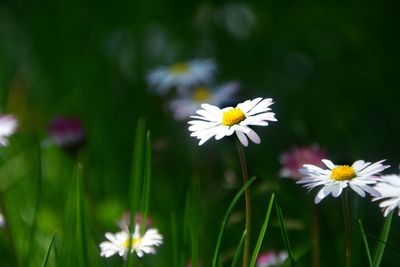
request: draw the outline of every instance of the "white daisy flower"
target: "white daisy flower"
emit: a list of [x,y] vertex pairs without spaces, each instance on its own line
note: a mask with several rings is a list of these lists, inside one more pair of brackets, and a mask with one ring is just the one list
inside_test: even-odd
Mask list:
[[17,120],[14,116],[10,115],[4,115],[0,116],[0,147],[3,146],[7,146],[8,144],[8,140],[7,138],[13,134],[16,130],[18,125]]
[[221,109],[215,106],[208,104],[201,104],[202,109],[195,112],[201,116],[190,116],[193,118],[198,119],[187,122],[190,124],[189,131],[194,132],[190,135],[200,140],[199,145],[203,144],[213,136],[217,141],[225,136],[230,136],[235,133],[240,141],[244,146],[248,145],[248,138],[253,142],[259,144],[261,140],[257,133],[248,126],[252,125],[257,126],[267,126],[269,121],[277,121],[274,113],[270,112],[269,106],[273,104],[272,99],[255,98],[257,99],[249,100],[239,104],[234,108],[232,107],[228,107]]
[[384,200],[378,205],[382,208],[385,218],[393,209],[399,208],[398,213],[400,217],[400,176],[393,174],[391,175],[385,175],[381,176],[379,182],[375,185],[374,189],[380,193],[380,196],[374,198],[373,201]]
[[140,234],[140,225],[136,223],[134,234],[133,232],[132,239],[132,250],[136,253],[138,257],[142,257],[145,254],[155,254],[155,246],[159,246],[162,244],[163,240],[163,236],[159,233],[157,229],[153,228],[148,229],[144,234],[142,237]]
[[171,101],[169,105],[174,114],[175,120],[180,120],[187,119],[191,115],[199,108],[201,104],[206,102],[213,105],[220,105],[228,102],[232,99],[233,95],[237,92],[239,88],[239,84],[235,82],[228,83],[213,87],[201,86],[194,88],[191,92]]
[[131,253],[135,252],[138,257],[141,257],[145,254],[155,254],[155,246],[161,246],[163,238],[159,233],[157,229],[151,228],[146,231],[143,236],[140,233],[140,225],[136,223],[134,232],[131,236],[128,231],[124,231],[114,234],[110,233],[106,233],[105,236],[109,241],[107,241],[100,243],[101,253],[100,251],[100,256],[109,257],[113,255],[118,253],[122,257],[126,258],[128,253],[130,241],[131,243]]
[[169,66],[165,66],[159,67],[152,71],[147,75],[147,80],[149,84],[157,93],[162,95],[166,93],[170,89],[173,87],[177,87],[181,91],[189,87],[201,84],[208,84],[213,81],[214,75],[217,69],[217,66],[213,60],[209,59],[196,59],[191,61],[185,62],[175,63]]
[[105,234],[105,237],[110,241],[105,241],[100,243],[101,253],[100,251],[100,256],[107,257],[113,256],[113,255],[117,253],[122,257],[126,258],[128,253],[129,247],[129,232],[127,231],[122,231],[115,234],[109,233],[109,232]]
[[371,164],[371,162],[365,162],[362,160],[355,161],[352,166],[344,165],[335,165],[332,161],[325,159],[321,160],[329,169],[323,169],[317,166],[309,164],[304,164],[302,168],[298,171],[306,176],[297,182],[297,183],[310,190],[321,185],[323,186],[317,194],[314,202],[317,204],[330,194],[336,198],[342,193],[343,189],[349,186],[358,194],[362,197],[364,197],[366,192],[374,196],[380,196],[380,194],[377,190],[370,186],[378,182],[378,177],[376,176],[380,172],[389,167],[389,165],[383,165],[384,160]]

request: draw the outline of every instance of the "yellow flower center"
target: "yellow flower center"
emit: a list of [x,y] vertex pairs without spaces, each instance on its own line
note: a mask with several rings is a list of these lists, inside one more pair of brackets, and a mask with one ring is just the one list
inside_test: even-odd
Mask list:
[[177,75],[185,73],[189,70],[189,67],[187,63],[175,63],[170,66],[170,72]]
[[350,180],[357,176],[353,168],[347,165],[341,165],[343,166],[338,166],[332,169],[331,175],[331,179],[338,181]]
[[193,100],[197,101],[198,102],[203,102],[208,99],[210,95],[210,91],[209,88],[205,87],[200,87],[196,88],[193,94]]
[[127,238],[123,243],[122,245],[124,248],[128,248],[129,246],[129,241],[131,241],[131,248],[133,248],[140,242],[141,242],[142,239],[139,235],[138,237],[131,239]]
[[226,126],[232,126],[239,123],[245,119],[246,117],[242,110],[239,108],[233,108],[223,113],[222,124]]

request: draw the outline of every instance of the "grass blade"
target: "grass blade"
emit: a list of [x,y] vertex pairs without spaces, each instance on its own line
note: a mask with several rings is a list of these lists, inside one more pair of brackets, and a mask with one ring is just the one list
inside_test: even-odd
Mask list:
[[218,237],[216,246],[212,262],[212,266],[215,267],[217,266],[219,257],[220,247],[222,242],[222,238],[228,221],[232,212],[240,198],[244,193],[247,188],[253,183],[256,178],[257,177],[252,177],[240,190],[235,196],[231,203],[230,204],[226,213],[223,220]]
[[274,202],[275,195],[273,193],[270,199],[267,211],[266,216],[259,235],[254,252],[253,253],[250,265],[250,267],[254,267],[256,263],[257,257],[261,247],[266,231],[270,217],[271,212],[272,210],[272,206]]
[[358,223],[362,237],[365,247],[366,252],[367,254],[369,265],[371,267],[372,267],[372,260],[370,251],[367,238],[365,232],[363,225],[361,220],[358,220]]
[[46,267],[47,265],[48,260],[52,247],[55,236],[55,232],[54,232],[51,239],[45,255],[45,257],[42,264],[42,267]]
[[76,197],[76,236],[78,259],[80,266],[88,266],[87,244],[85,226],[86,225],[84,213],[84,203],[83,186],[82,179],[83,165],[80,163],[78,163],[77,174]]
[[241,238],[238,246],[235,253],[232,263],[231,267],[235,267],[236,266],[241,254],[243,248],[244,242],[246,235],[246,230],[244,230],[244,231]]
[[148,130],[146,138],[145,157],[145,166],[144,175],[142,199],[142,205],[141,209],[142,217],[141,228],[144,233],[145,230],[146,222],[147,214],[148,216],[149,198],[150,193],[151,177],[151,160],[152,156],[151,151],[151,144],[150,133]]
[[144,119],[140,118],[137,123],[133,152],[132,166],[131,173],[130,188],[130,192],[129,196],[131,201],[131,221],[134,220],[134,214],[140,210],[141,193],[142,187],[142,183],[144,160],[144,152],[146,140],[146,131],[145,126],[146,124]]
[[279,221],[281,231],[284,243],[285,246],[288,253],[289,258],[291,263],[291,266],[299,266],[294,258],[293,254],[289,240],[286,227],[284,223],[284,221],[282,211],[278,203],[278,201],[275,201],[275,205]]
[[392,220],[393,214],[394,212],[392,211],[385,220],[385,222],[381,232],[380,239],[375,252],[373,262],[373,267],[379,267],[383,256],[386,244],[388,238]]
[[[140,211],[141,206],[140,206],[142,198],[141,189],[142,191],[142,183],[144,159],[144,154],[146,135],[146,123],[143,118],[139,118],[137,124],[135,135],[135,139],[134,143],[133,152],[130,180],[130,189],[129,193],[130,209],[130,232],[133,232],[135,221],[135,214]],[[132,260],[131,253],[128,253],[126,264],[126,266],[131,266],[134,264],[134,260]]]

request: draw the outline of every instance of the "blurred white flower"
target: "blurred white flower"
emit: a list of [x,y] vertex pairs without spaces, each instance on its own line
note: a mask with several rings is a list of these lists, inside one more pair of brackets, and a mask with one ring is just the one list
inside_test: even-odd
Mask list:
[[8,144],[8,137],[10,137],[16,131],[18,124],[17,119],[12,115],[0,115],[0,147],[3,146],[7,146]]
[[129,232],[127,231],[122,231],[115,234],[110,233],[106,233],[105,236],[109,241],[105,241],[100,243],[101,253],[100,251],[100,256],[107,257],[113,256],[113,255],[117,253],[122,257],[126,258],[128,253],[129,245]]
[[392,175],[384,175],[380,177],[379,182],[375,185],[374,189],[378,191],[381,196],[375,197],[372,201],[377,201],[382,200],[379,205],[382,209],[385,217],[394,209],[399,208],[398,215],[400,216],[400,175],[390,174]]
[[269,106],[273,104],[271,97],[266,99],[260,98],[246,101],[238,104],[235,108],[231,107],[227,107],[222,109],[212,105],[206,104],[201,105],[202,109],[195,112],[200,116],[195,115],[190,117],[197,119],[187,122],[190,124],[189,131],[194,132],[190,135],[200,140],[199,145],[201,145],[214,136],[216,140],[222,139],[225,136],[230,136],[235,133],[240,141],[244,146],[248,145],[248,138],[255,143],[259,144],[261,140],[257,133],[247,126],[267,126],[269,121],[277,121],[274,113],[270,112]]
[[213,105],[220,105],[224,103],[228,103],[232,101],[233,95],[237,92],[239,88],[239,84],[235,82],[231,82],[213,87],[215,86],[206,87],[208,86],[199,86],[195,88],[189,93],[187,93],[178,98],[171,101],[169,105],[174,114],[174,118],[177,120],[182,120],[186,119],[191,115],[199,108],[201,104],[206,102]]
[[246,4],[240,3],[229,3],[224,6],[219,13],[222,25],[224,26],[225,30],[229,33],[234,37],[238,39],[244,39],[248,37],[256,25],[256,19],[255,15],[251,9]]
[[129,248],[129,244],[131,247],[130,253],[135,252],[138,257],[141,257],[145,254],[155,254],[156,252],[154,247],[162,245],[163,238],[156,228],[151,228],[146,231],[143,236],[140,233],[140,225],[136,223],[134,232],[131,236],[128,231],[122,231],[115,234],[110,233],[106,233],[105,236],[108,240],[101,243],[100,244],[101,251],[99,256],[108,257],[118,253],[122,257],[126,259]]
[[256,267],[266,267],[279,266],[285,262],[288,257],[288,253],[286,251],[282,251],[279,253],[277,253],[273,251],[268,251],[270,252],[265,252],[261,254],[257,257]]
[[198,85],[205,85],[210,83],[214,80],[214,75],[217,69],[216,63],[210,59],[196,59],[191,61],[175,63],[169,66],[164,66],[156,68],[147,75],[147,80],[151,88],[155,90],[156,93],[163,95],[167,93],[169,89],[175,87],[182,92],[187,88]]
[[358,194],[363,198],[367,192],[374,196],[380,196],[380,194],[377,190],[370,186],[377,183],[379,173],[390,166],[388,165],[383,165],[384,160],[371,164],[371,162],[366,162],[362,160],[355,161],[352,166],[344,165],[335,165],[332,161],[325,159],[321,160],[329,169],[323,169],[317,166],[309,164],[306,164],[298,171],[306,176],[300,179],[297,183],[310,190],[321,185],[323,186],[316,196],[314,202],[317,204],[323,199],[330,194],[336,198],[342,193],[343,189],[349,186]]
[[4,228],[6,225],[5,219],[3,214],[0,212],[0,228]]

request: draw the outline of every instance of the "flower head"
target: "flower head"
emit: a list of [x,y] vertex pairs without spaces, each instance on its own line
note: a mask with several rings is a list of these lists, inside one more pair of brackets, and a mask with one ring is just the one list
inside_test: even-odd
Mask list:
[[272,252],[267,252],[263,253],[258,256],[256,266],[259,267],[263,267],[278,266],[284,263],[288,256],[288,253],[285,251],[281,251],[279,254],[275,252],[271,251]]
[[140,225],[136,223],[135,229],[133,234],[130,234],[127,230],[119,232],[115,234],[110,233],[106,233],[105,236],[108,240],[100,243],[101,250],[100,255],[105,257],[109,257],[113,255],[118,253],[122,257],[126,258],[130,247],[130,251],[131,253],[135,252],[138,257],[142,257],[144,254],[155,254],[156,251],[154,247],[162,245],[163,238],[161,234],[159,234],[158,230],[154,228],[151,228],[146,231],[143,236],[140,233]]
[[0,118],[0,147],[3,146],[7,146],[8,144],[8,140],[7,138],[12,135],[16,131],[18,124],[17,119],[12,115],[1,115]]
[[281,177],[288,177],[298,179],[302,177],[302,174],[298,170],[305,164],[311,164],[315,165],[319,167],[323,167],[322,159],[326,158],[326,152],[324,149],[320,149],[317,145],[302,147],[294,147],[292,150],[288,151],[281,155],[280,161],[283,166],[282,170],[280,172]]
[[374,189],[380,193],[380,196],[374,197],[372,201],[383,200],[379,205],[382,209],[385,217],[394,209],[398,208],[398,215],[400,216],[400,175],[390,174],[392,175],[384,175],[380,177],[379,182],[375,185]]
[[389,167],[389,165],[383,165],[384,160],[371,164],[371,162],[365,162],[362,160],[355,161],[351,166],[347,165],[335,165],[332,161],[325,159],[321,160],[329,169],[323,169],[317,166],[309,164],[305,164],[302,169],[298,169],[305,177],[296,182],[303,185],[306,188],[310,190],[321,185],[322,187],[315,198],[315,203],[318,204],[323,199],[330,194],[336,198],[342,193],[343,189],[349,186],[358,194],[362,197],[364,197],[366,192],[374,196],[379,196],[380,194],[377,190],[370,186],[378,182],[377,175],[385,169]]
[[84,142],[85,136],[85,131],[81,122],[80,119],[73,117],[59,117],[52,120],[49,125],[48,128],[49,135],[52,141],[57,145],[63,148],[75,148],[80,146]]
[[174,114],[175,119],[180,120],[187,119],[191,115],[199,108],[202,103],[206,102],[213,105],[219,105],[230,102],[232,100],[232,96],[237,92],[239,88],[239,84],[235,82],[228,83],[213,87],[209,86],[198,86],[194,88],[189,92],[170,102],[170,107]]
[[195,137],[200,140],[199,145],[203,144],[208,140],[214,136],[217,141],[225,136],[230,136],[235,133],[240,141],[244,146],[248,145],[248,138],[255,143],[260,144],[261,140],[257,133],[248,126],[267,126],[269,121],[277,121],[274,113],[270,112],[269,106],[273,104],[272,99],[255,98],[257,99],[249,100],[239,104],[235,107],[228,107],[221,109],[215,106],[208,104],[201,104],[202,109],[195,112],[200,116],[195,115],[190,117],[196,119],[188,122],[190,124],[189,131],[192,131],[191,136]]
[[175,63],[169,66],[165,66],[159,67],[149,73],[147,77],[147,80],[150,86],[158,93],[162,95],[166,93],[170,89],[173,87],[176,87],[180,90],[182,90],[192,86],[203,84],[208,84],[213,81],[214,75],[217,69],[217,67],[214,61],[209,59],[197,59],[192,61]]

